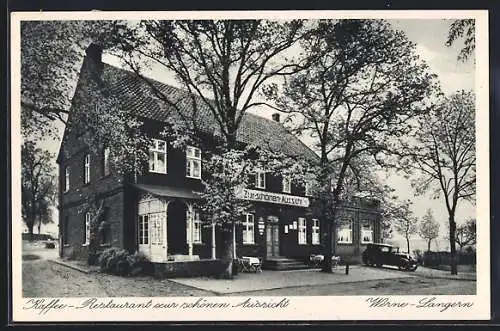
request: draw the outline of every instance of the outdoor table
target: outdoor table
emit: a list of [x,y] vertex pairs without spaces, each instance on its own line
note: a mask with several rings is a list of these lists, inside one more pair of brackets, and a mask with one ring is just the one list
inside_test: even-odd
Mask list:
[[256,257],[252,257],[244,256],[241,258],[242,264],[242,271],[253,272],[262,272],[261,267],[261,260]]

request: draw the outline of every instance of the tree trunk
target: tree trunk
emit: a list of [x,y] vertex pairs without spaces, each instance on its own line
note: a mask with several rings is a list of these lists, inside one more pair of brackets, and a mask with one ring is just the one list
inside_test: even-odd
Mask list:
[[29,233],[29,241],[33,241],[34,239],[33,228],[33,224],[29,225],[31,224],[27,224],[28,229]]
[[428,242],[428,246],[427,251],[430,252],[431,251],[430,246],[431,248],[431,243],[432,239],[429,239]]
[[41,219],[38,224],[38,233],[40,236],[41,230]]
[[408,254],[410,254],[410,243],[408,235],[407,237],[406,235],[407,249]]
[[224,224],[222,233],[223,241],[223,245],[224,249],[223,251],[222,260],[224,263],[225,268],[220,276],[225,279],[233,279],[233,242],[232,233],[233,229],[231,224]]
[[456,275],[458,274],[457,265],[457,257],[456,253],[455,240],[456,224],[453,216],[450,216],[449,221],[449,232],[450,244],[451,262],[450,260],[451,266],[451,273],[452,275]]
[[323,198],[322,205],[322,216],[324,221],[326,234],[325,239],[323,244],[324,250],[323,252],[324,258],[322,271],[328,273],[333,273],[332,266],[333,268],[332,261],[332,239],[333,225],[332,220],[328,219],[327,206],[327,201]]

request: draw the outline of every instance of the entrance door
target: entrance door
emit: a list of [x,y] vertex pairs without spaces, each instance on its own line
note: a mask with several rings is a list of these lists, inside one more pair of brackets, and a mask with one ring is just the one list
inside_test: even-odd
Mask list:
[[149,257],[152,262],[162,262],[166,261],[166,212],[161,212],[159,213],[153,213],[139,216],[139,251]]
[[266,228],[266,252],[267,257],[275,257],[280,255],[279,242],[279,225],[277,217],[269,217]]

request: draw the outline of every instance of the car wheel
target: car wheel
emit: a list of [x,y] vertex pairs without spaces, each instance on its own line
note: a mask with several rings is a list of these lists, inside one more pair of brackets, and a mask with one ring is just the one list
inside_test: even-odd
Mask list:
[[398,266],[398,269],[401,270],[408,270],[409,266],[404,263],[400,263]]

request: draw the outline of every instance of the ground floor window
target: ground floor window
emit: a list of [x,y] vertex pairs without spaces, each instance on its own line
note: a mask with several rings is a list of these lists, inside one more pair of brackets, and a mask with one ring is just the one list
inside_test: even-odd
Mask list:
[[164,243],[164,239],[163,230],[165,221],[165,213],[161,212],[162,213],[157,213],[149,214],[149,233],[151,245],[161,245]]
[[339,225],[337,231],[337,241],[338,243],[342,243],[351,244],[352,242],[352,236],[353,220],[351,219],[344,219]]
[[314,245],[319,245],[320,243],[320,233],[319,220],[317,219],[312,219],[312,236],[311,238],[312,242],[310,242]]
[[90,240],[90,232],[91,220],[91,216],[90,212],[86,212],[85,214],[84,231],[84,244],[87,245],[89,244]]
[[138,240],[140,245],[163,245],[165,240],[164,232],[166,224],[166,203],[163,201],[152,197],[146,198],[140,201],[138,207],[139,218],[138,223]]
[[373,221],[369,220],[365,220],[361,222],[361,242],[364,243],[371,243],[374,241],[373,234],[374,234],[373,227]]
[[307,244],[307,233],[306,222],[305,218],[298,218],[298,244]]
[[243,244],[254,244],[254,215],[252,214],[246,214],[245,220],[243,224]]
[[193,227],[192,236],[192,242],[195,243],[202,243],[201,228],[201,220],[200,215],[198,211],[194,209],[190,210],[189,207],[187,211],[186,224],[186,239],[187,243],[191,243],[191,223]]
[[149,244],[149,224],[148,215],[140,215],[139,218],[139,244]]

